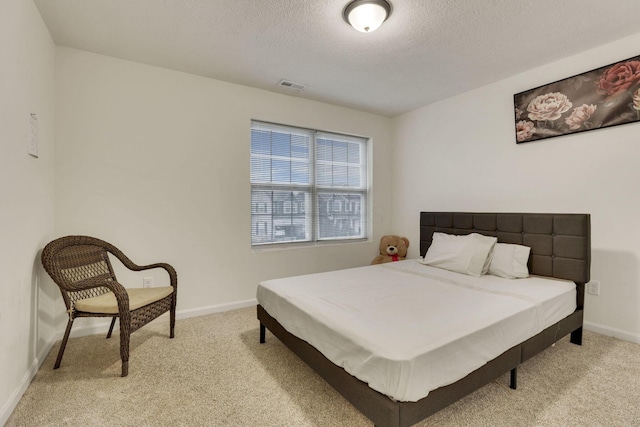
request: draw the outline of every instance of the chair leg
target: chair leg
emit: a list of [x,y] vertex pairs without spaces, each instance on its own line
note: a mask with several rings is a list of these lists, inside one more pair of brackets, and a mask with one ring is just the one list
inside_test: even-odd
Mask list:
[[175,334],[174,332],[175,328],[175,319],[176,315],[175,310],[176,312],[175,305],[175,301],[172,305],[170,312],[170,338],[174,338]]
[[73,319],[70,318],[68,322],[62,342],[58,354],[54,367],[54,369],[58,369],[61,363],[62,358],[65,350],[70,333],[71,329],[73,325]]
[[124,328],[121,323],[120,334],[120,352],[122,363],[122,371],[121,376],[125,378],[128,374],[129,345],[130,332],[128,328]]
[[131,321],[128,315],[124,320],[121,313],[120,320],[120,352],[122,363],[122,370],[121,377],[127,377],[128,373],[129,348],[131,329]]
[[106,339],[107,337],[107,339],[111,338],[112,332],[114,328],[115,320],[116,322],[116,317],[113,317],[111,323]]

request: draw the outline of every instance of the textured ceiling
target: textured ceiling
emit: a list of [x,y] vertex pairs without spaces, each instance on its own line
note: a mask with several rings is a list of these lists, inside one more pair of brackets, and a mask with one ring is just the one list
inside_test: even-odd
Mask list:
[[[370,34],[359,33],[343,22],[342,11],[348,0],[34,0],[56,44],[269,90],[392,116],[639,32],[640,0],[634,0],[465,0],[392,0],[393,13],[380,29]],[[307,85],[303,91],[291,92],[276,85],[282,78]]]

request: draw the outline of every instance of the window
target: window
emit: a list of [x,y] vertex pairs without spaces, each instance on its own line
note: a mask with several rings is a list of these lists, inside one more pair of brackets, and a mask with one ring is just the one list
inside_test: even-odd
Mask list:
[[251,128],[251,191],[252,245],[335,240],[362,239],[366,237],[367,159],[367,139],[253,121]]

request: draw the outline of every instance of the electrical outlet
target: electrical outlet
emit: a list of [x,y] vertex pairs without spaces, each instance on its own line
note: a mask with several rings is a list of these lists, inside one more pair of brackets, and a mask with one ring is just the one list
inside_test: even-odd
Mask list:
[[587,293],[592,295],[599,296],[600,294],[600,282],[598,281],[593,281],[593,280],[587,283]]
[[143,288],[149,288],[153,286],[153,277],[144,277],[143,280]]

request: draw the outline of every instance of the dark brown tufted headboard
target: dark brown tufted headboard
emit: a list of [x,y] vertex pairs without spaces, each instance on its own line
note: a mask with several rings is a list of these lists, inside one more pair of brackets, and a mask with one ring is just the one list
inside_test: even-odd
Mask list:
[[420,213],[420,253],[423,257],[432,242],[433,231],[460,235],[474,232],[497,237],[499,242],[519,244],[531,247],[531,253],[528,266],[531,274],[571,280],[582,286],[590,280],[590,262],[591,256],[590,233],[590,214],[582,214],[500,213],[425,212],[424,212]]

